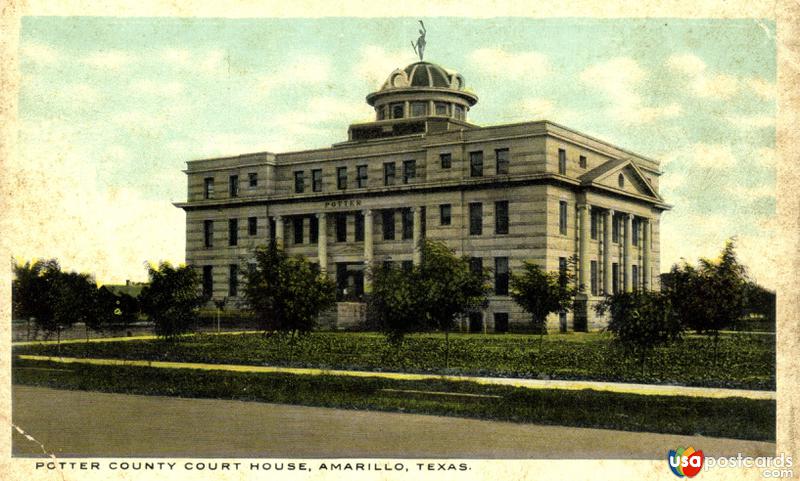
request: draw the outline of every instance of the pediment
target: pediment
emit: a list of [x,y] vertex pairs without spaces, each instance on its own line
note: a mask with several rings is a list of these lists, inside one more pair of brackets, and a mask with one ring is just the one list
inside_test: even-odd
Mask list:
[[616,159],[603,164],[581,176],[581,185],[600,187],[611,190],[623,192],[639,196],[650,197],[660,201],[661,197],[657,193],[640,169],[629,159]]

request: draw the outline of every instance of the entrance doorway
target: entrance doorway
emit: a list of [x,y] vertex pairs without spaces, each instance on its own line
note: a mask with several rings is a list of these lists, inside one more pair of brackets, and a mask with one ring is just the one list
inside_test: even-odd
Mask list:
[[474,333],[483,333],[483,317],[481,312],[470,312],[469,315],[469,332]]
[[364,267],[363,263],[351,262],[336,262],[336,271],[337,301],[359,301],[363,300],[364,288]]

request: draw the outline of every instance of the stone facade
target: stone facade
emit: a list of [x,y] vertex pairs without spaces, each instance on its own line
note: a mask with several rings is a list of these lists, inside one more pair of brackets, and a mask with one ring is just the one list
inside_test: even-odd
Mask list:
[[[660,214],[669,207],[658,194],[659,163],[546,120],[486,127],[469,124],[465,115],[478,97],[464,91],[462,76],[439,72],[434,64],[418,63],[392,73],[383,88],[367,97],[376,110],[376,122],[349,126],[348,140],[328,148],[275,154],[266,152],[188,162],[188,201],[177,205],[186,211],[186,260],[204,275],[204,290],[214,298],[240,299],[240,289],[230,276],[238,277],[247,266],[254,247],[274,237],[291,254],[304,254],[336,278],[342,300],[357,300],[370,285],[363,277],[364,267],[373,262],[419,262],[416,241],[424,237],[445,242],[459,254],[474,257],[495,272],[497,290],[485,312],[463,321],[464,330],[483,331],[521,330],[529,326],[529,317],[504,293],[505,279],[526,260],[534,260],[549,270],[558,270],[571,256],[577,259],[576,267],[584,309],[547,320],[551,330],[590,330],[602,327],[605,321],[595,315],[592,307],[607,290],[658,289]],[[426,66],[428,83],[417,71]],[[397,74],[411,70],[413,78]],[[443,74],[449,83],[435,82]]]

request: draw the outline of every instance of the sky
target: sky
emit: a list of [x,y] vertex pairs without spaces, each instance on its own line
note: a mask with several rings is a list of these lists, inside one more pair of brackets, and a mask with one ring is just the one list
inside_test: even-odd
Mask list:
[[[348,124],[374,118],[364,96],[378,88],[392,70],[416,61],[411,43],[418,36],[417,18],[270,18],[248,19],[68,17],[23,17],[19,42],[20,75],[18,154],[9,164],[13,188],[11,224],[3,229],[16,259],[58,258],[64,268],[92,273],[101,284],[146,279],[146,261],[184,261],[185,216],[173,203],[186,199],[185,161],[192,159],[260,151],[280,152],[324,147],[346,139]],[[426,59],[461,73],[480,100],[470,112],[470,122],[482,125],[548,119],[662,162],[661,194],[674,208],[662,215],[661,271],[684,258],[716,257],[727,238],[736,236],[739,256],[757,282],[773,289],[777,282],[775,188],[776,47],[774,22],[769,20],[453,18],[424,18],[427,29]]]

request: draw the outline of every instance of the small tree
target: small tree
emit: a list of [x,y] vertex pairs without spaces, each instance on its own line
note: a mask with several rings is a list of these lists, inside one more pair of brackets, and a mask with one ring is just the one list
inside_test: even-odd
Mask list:
[[367,321],[370,326],[385,334],[388,340],[397,347],[402,343],[405,335],[426,329],[423,298],[420,285],[417,281],[418,272],[401,269],[393,264],[378,264],[370,267],[369,275],[372,282],[372,291],[367,297]]
[[514,273],[511,278],[510,293],[512,299],[531,315],[531,320],[534,332],[539,333],[539,349],[541,350],[543,336],[546,332],[546,317],[551,314],[569,310],[572,306],[576,291],[572,271],[569,267],[558,272],[547,272],[534,262],[525,261],[520,272]]
[[98,313],[97,287],[89,275],[72,272],[60,272],[56,275],[53,285],[53,302],[54,322],[60,334],[60,330],[77,322],[84,325],[86,338],[89,339],[89,329],[99,330],[101,325],[101,319]]
[[265,335],[270,331],[291,333],[290,343],[294,338],[294,334],[309,332],[316,326],[318,317],[321,313],[335,304],[336,283],[301,256],[290,257],[273,241],[267,246],[259,246],[255,251],[256,268],[247,273],[244,294],[248,307],[263,330]]
[[642,291],[644,292],[620,293],[609,297],[594,307],[600,316],[609,309],[611,318],[607,328],[615,336],[615,340],[621,345],[625,352],[638,358],[644,375],[647,356],[655,347],[667,344],[680,338],[683,330],[682,324],[671,307],[669,296],[658,292]]
[[446,348],[445,356],[446,366],[449,367],[449,333],[453,328],[457,319],[486,306],[488,302],[488,295],[491,289],[488,271],[474,272],[470,268],[469,257],[457,257],[454,251],[441,242],[425,240],[421,246],[421,262],[417,270],[416,282],[425,315],[423,321],[430,327],[444,332]]
[[196,315],[196,309],[202,305],[203,300],[198,291],[199,277],[195,269],[188,266],[173,267],[170,262],[162,262],[159,266],[148,265],[149,285],[145,286],[141,292],[139,298],[142,310],[150,322],[154,323],[156,334],[170,340],[177,340],[180,335],[188,331]]
[[30,327],[31,319],[36,323],[37,329],[41,328],[47,332],[55,332],[51,287],[57,272],[60,272],[60,267],[56,259],[51,260],[20,263],[14,262],[13,267],[14,278],[12,282],[12,319],[26,319],[28,323],[28,337],[30,337]]
[[712,337],[714,364],[717,362],[719,331],[734,324],[742,315],[745,308],[748,289],[748,281],[745,267],[737,261],[735,250],[735,241],[732,239],[727,241],[719,257],[715,260],[701,259],[697,268],[685,262],[673,266],[664,286],[664,290],[670,298],[678,317],[683,324],[701,334],[706,334]]

